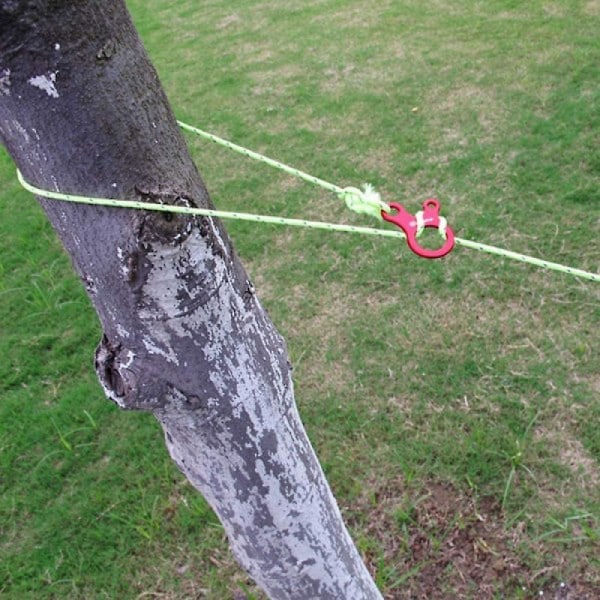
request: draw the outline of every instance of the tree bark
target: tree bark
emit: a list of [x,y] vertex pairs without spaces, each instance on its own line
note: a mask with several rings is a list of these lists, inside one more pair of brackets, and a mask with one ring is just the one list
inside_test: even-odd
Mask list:
[[[38,199],[66,248],[99,316],[104,334],[96,354],[96,371],[107,396],[122,408],[151,411],[163,426],[168,450],[180,469],[204,495],[225,526],[235,557],[272,599],[369,599],[381,598],[349,536],[297,412],[285,345],[261,306],[221,224],[214,220],[62,203]],[[122,0],[0,0],[0,137],[27,180],[40,187],[64,192],[205,207],[210,202],[154,71],[139,40]]]

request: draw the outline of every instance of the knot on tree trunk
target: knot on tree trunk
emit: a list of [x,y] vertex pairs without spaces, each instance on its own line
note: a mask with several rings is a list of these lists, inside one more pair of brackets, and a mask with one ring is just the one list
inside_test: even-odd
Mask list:
[[98,378],[108,398],[124,409],[133,410],[145,410],[150,411],[164,407],[167,401],[168,383],[154,375],[151,367],[145,369],[143,363],[134,350],[125,347],[120,343],[112,343],[105,334],[96,350],[95,359],[95,366]]
[[95,359],[95,366],[98,378],[108,398],[114,402],[122,409],[148,411],[157,413],[164,409],[180,411],[203,411],[206,421],[216,417],[217,409],[210,402],[196,395],[183,391],[167,379],[165,372],[160,369],[155,360],[142,351],[137,352],[118,343],[112,343],[105,334],[96,350]]

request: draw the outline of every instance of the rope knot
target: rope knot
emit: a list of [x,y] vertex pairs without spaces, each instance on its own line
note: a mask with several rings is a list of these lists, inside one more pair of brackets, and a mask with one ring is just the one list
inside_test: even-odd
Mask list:
[[359,213],[372,215],[377,218],[381,218],[381,210],[390,211],[389,205],[382,200],[380,195],[371,184],[363,184],[363,190],[353,187],[346,187],[339,193],[339,197],[343,199],[349,209]]

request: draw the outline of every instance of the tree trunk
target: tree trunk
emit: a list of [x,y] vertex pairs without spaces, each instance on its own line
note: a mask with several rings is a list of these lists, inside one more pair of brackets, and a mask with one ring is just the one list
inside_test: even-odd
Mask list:
[[[107,396],[122,408],[152,411],[162,425],[170,454],[191,483],[204,494],[226,529],[235,556],[272,599],[381,599],[349,536],[297,413],[285,345],[264,312],[222,226],[215,220],[62,203],[39,199],[71,258],[99,315],[104,334],[96,355],[96,370]],[[27,180],[42,188],[72,193],[208,207],[209,197],[191,160],[155,72],[142,47],[122,0],[0,0],[0,137]]]

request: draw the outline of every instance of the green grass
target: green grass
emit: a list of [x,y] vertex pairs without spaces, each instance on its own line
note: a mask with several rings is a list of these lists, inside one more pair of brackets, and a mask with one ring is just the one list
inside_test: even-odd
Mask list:
[[[396,242],[228,222],[228,230],[292,356],[299,409],[354,537],[387,599],[429,590],[429,597],[531,597],[562,582],[587,594],[600,588],[600,340],[600,286],[459,248],[443,262],[421,261]],[[457,235],[595,271],[600,263],[600,4],[596,1],[401,1],[253,2],[132,0],[128,4],[178,117],[340,185],[374,184],[386,200],[402,201],[413,211],[428,196],[438,196]],[[103,398],[91,365],[100,330],[85,294],[38,205],[17,184],[11,159],[0,153],[0,567],[0,596],[8,598],[232,598],[237,589],[261,597],[230,556],[220,525],[201,497],[185,482],[168,459],[159,427],[150,415],[122,413]],[[349,214],[329,194],[191,137],[188,144],[218,207],[367,224],[368,219]],[[474,559],[469,567],[452,554],[450,541]],[[518,567],[495,568],[499,556]],[[469,568],[488,564],[489,577]]]

